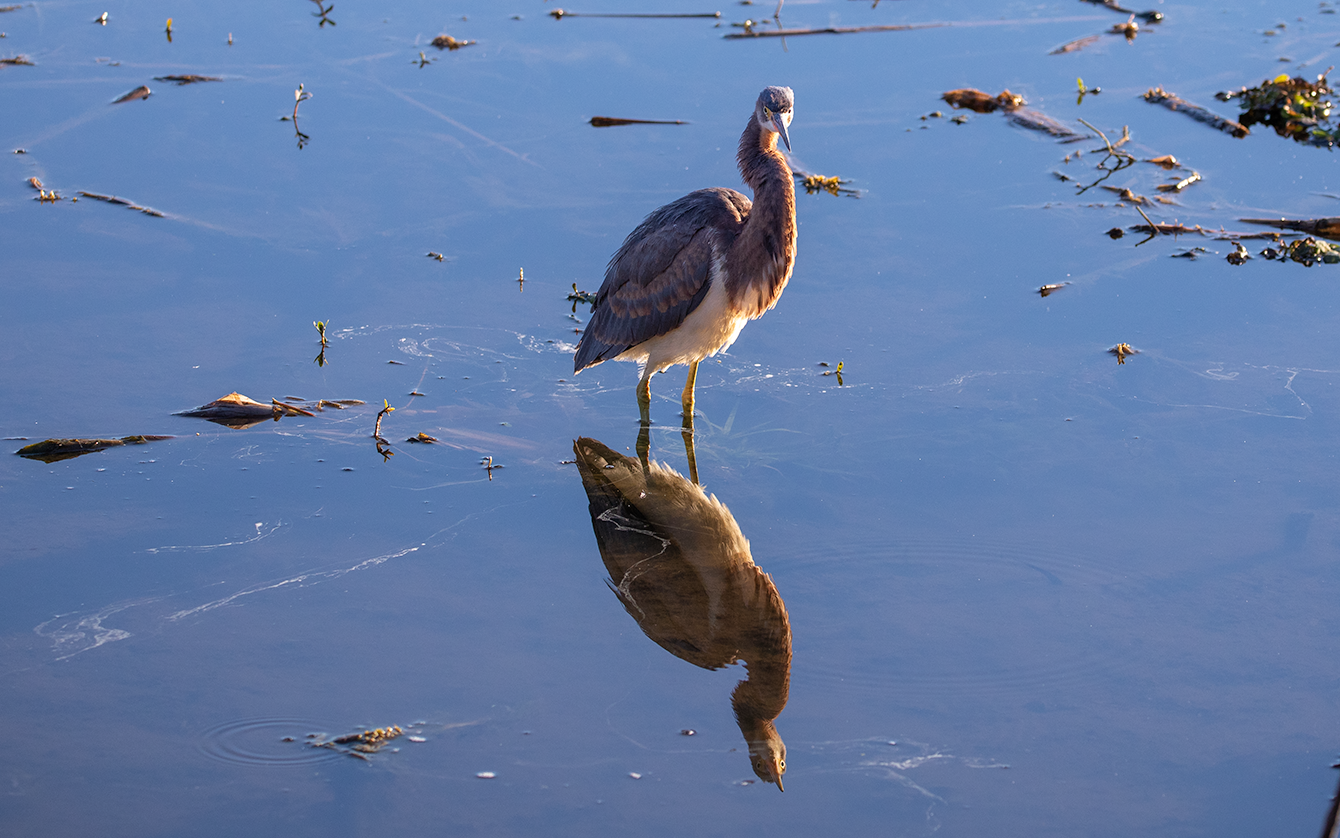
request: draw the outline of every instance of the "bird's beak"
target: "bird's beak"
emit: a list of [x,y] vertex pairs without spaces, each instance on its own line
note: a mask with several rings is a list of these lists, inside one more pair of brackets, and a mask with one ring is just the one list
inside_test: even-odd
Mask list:
[[773,126],[780,137],[788,152],[792,150],[785,121],[780,113],[773,112],[771,120]]

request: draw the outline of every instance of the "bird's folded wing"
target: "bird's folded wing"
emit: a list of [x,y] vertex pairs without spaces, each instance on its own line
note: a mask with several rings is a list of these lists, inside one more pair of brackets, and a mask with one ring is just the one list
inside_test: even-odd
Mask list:
[[711,243],[712,229],[705,227],[686,231],[681,224],[656,230],[651,239],[644,239],[620,252],[618,260],[610,266],[604,292],[583,336],[617,348],[616,354],[632,346],[673,330],[697,307],[706,292],[714,255]]

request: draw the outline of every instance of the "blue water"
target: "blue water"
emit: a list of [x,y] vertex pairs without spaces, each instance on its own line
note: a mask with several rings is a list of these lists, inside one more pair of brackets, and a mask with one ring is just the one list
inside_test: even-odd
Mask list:
[[[1340,57],[1338,18],[1312,2],[1161,3],[1165,22],[1061,56],[1048,51],[1126,20],[1091,3],[786,2],[787,27],[950,22],[929,30],[730,41],[730,23],[772,14],[772,2],[752,6],[591,2],[569,11],[723,11],[721,21],[548,18],[553,2],[339,5],[322,28],[309,2],[276,5],[38,3],[0,14],[0,57],[26,54],[35,66],[0,66],[0,430],[11,450],[50,437],[174,436],[52,463],[0,457],[0,707],[11,737],[0,780],[0,831],[17,835],[754,834],[1282,835],[1315,833],[1327,809],[1340,726],[1336,467],[1339,289],[1335,266],[1226,261],[1228,241],[1102,235],[1144,220],[1115,194],[1053,177],[1097,178],[1098,140],[1066,145],[987,113],[954,125],[939,94],[963,86],[1012,91],[1077,130],[1080,116],[1145,158],[1172,153],[1205,178],[1148,215],[1240,231],[1239,217],[1340,215],[1335,157],[1258,129],[1241,141],[1139,98],[1156,84],[1231,117],[1213,94],[1287,72],[1315,76]],[[571,286],[594,292],[610,255],[646,212],[697,187],[740,186],[732,155],[755,95],[768,83],[795,89],[794,165],[852,180],[860,199],[800,194],[796,273],[781,302],[698,375],[696,458],[701,483],[726,505],[786,604],[794,645],[789,702],[775,723],[789,750],[785,794],[755,779],[729,703],[743,669],[700,670],[650,642],[608,588],[571,442],[582,435],[632,455],[639,428],[632,366],[612,363],[572,376]],[[257,398],[360,399],[367,404],[233,430],[173,414],[235,391]],[[653,380],[651,455],[686,473],[676,369]],[[424,722],[366,762],[306,750],[303,736]],[[1172,174],[1142,162],[1107,182],[1149,196]],[[686,120],[689,124],[592,129],[593,116]],[[383,399],[397,409],[382,420],[393,456],[384,460],[370,436]],[[78,190],[123,197],[164,217],[80,197]],[[155,75],[218,75],[224,81],[175,87]],[[440,53],[427,43],[443,32],[478,44]],[[316,366],[318,319],[330,321],[326,366]],[[287,121],[300,83],[304,148]],[[1124,341],[1141,351],[1120,366],[1105,350]],[[1075,105],[1076,77],[1104,91]],[[65,199],[39,204],[30,176]],[[108,104],[143,83],[148,100]]]

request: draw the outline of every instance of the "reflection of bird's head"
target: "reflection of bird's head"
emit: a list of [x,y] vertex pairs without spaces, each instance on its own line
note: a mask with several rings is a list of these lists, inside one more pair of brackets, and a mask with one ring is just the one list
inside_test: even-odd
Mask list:
[[786,770],[786,746],[771,722],[765,721],[759,724],[757,733],[762,734],[756,738],[748,738],[747,742],[751,758],[751,765],[756,775],[765,782],[774,783],[783,792],[782,778]]
[[756,105],[755,117],[762,130],[780,135],[781,140],[787,150],[792,150],[787,129],[792,120],[794,100],[793,91],[787,87],[770,86],[764,89],[759,96]]

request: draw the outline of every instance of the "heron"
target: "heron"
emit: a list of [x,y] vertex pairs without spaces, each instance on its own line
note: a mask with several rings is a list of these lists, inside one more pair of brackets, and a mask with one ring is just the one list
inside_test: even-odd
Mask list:
[[682,397],[686,428],[692,422],[696,373],[701,360],[731,346],[748,320],[756,319],[775,305],[793,273],[797,234],[792,172],[777,145],[779,140],[790,151],[788,128],[793,118],[793,91],[788,87],[769,86],[760,93],[738,146],[737,161],[743,180],[754,193],[753,201],[733,188],[700,189],[652,212],[631,232],[609,262],[588,323],[575,352],[574,373],[611,359],[636,362],[641,366],[637,395],[645,422],[650,404],[650,376],[679,363],[690,366]]

